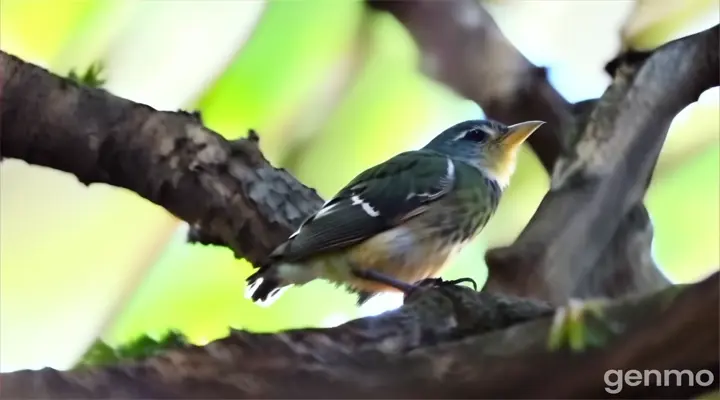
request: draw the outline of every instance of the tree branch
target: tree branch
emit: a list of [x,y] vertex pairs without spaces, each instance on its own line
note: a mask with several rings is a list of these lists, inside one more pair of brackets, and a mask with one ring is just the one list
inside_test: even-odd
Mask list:
[[589,298],[602,297],[617,298],[632,294],[648,293],[670,285],[670,281],[661,271],[653,259],[651,252],[653,229],[648,212],[641,202],[634,205],[621,221],[614,235],[606,247],[601,251],[600,258],[584,277],[579,277],[571,296],[575,298]]
[[[578,298],[587,298],[604,297],[617,298],[633,294],[648,293],[670,285],[670,281],[664,276],[652,258],[651,250],[653,230],[649,215],[642,202],[637,202],[624,217],[608,244],[602,252],[598,261],[578,283],[571,296]],[[566,131],[562,137],[566,149],[574,149],[580,141],[599,100],[595,99],[580,102],[573,105],[573,113],[576,121],[573,129]],[[564,162],[566,156],[561,156],[560,165]],[[628,59],[622,56],[615,60]],[[614,60],[609,65],[618,62]],[[645,190],[649,184],[649,178]]]
[[283,170],[272,167],[258,149],[257,141],[241,139],[231,143],[202,125],[195,116],[185,113],[164,112],[111,95],[103,90],[79,85],[0,51],[0,131],[0,155],[71,173],[85,184],[104,183],[128,189],[151,201],[231,247],[237,257],[244,257],[254,263],[259,263],[309,215],[322,206],[322,200],[315,191],[303,185]]
[[[608,343],[602,348],[579,353],[546,350],[547,333],[552,322],[545,305],[523,302],[526,313],[513,319],[498,318],[496,298],[461,287],[430,289],[413,295],[403,308],[379,316],[360,319],[332,329],[305,329],[273,335],[257,335],[241,332],[203,347],[190,346],[134,363],[98,369],[61,372],[48,369],[37,371],[21,371],[0,376],[4,396],[19,398],[298,398],[605,398],[608,385],[603,379],[606,371],[616,369],[660,370],[681,369],[696,371],[707,369],[718,379],[718,325],[718,273],[704,281],[684,288],[672,288],[648,297],[611,303],[606,307],[604,319],[588,321],[588,329],[605,331]],[[707,387],[685,385],[673,387],[649,386],[624,387],[621,394],[627,397],[687,397],[702,393]]]
[[[632,208],[640,205],[668,129],[675,115],[698,97],[705,90],[718,85],[718,25],[697,34],[671,42],[659,48],[643,62],[624,63],[620,67],[612,85],[598,102],[573,152],[560,159],[554,171],[550,190],[527,226],[511,246],[489,251],[485,257],[490,268],[487,289],[543,299],[556,303],[566,301],[570,296],[587,295],[580,290],[597,291],[609,282],[624,282],[626,289],[641,281],[649,285],[662,285],[665,279],[655,272],[646,254],[614,255],[601,260],[613,236],[627,214],[626,224],[639,224],[636,240],[640,242],[649,240],[646,211]],[[632,271],[621,270],[628,262],[622,262],[609,269],[597,268],[598,263],[624,261],[615,257],[642,259],[645,266]],[[631,251],[627,239],[624,246],[626,252]],[[593,273],[592,281],[587,279]]]

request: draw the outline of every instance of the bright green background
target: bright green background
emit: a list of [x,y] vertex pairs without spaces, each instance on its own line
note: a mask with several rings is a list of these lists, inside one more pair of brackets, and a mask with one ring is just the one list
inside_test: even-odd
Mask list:
[[[210,29],[218,13],[243,12],[241,2],[227,2],[204,14],[196,2],[151,2],[112,0],[3,0],[0,4],[0,48],[63,75],[72,67],[82,69],[96,59],[110,60],[107,89],[140,102],[161,101],[151,85],[166,78],[164,90],[182,93],[161,103],[169,108],[200,108],[207,125],[229,138],[241,136],[251,127],[260,132],[262,150],[275,165],[282,166],[327,197],[363,169],[405,149],[421,146],[436,132],[460,120],[482,116],[480,108],[417,72],[419,55],[404,28],[389,15],[365,15],[361,1],[277,1],[266,4],[249,39],[239,41],[227,60],[204,57],[178,62],[170,71],[142,61],[149,51],[191,55],[219,42],[166,41],[162,48],[143,48],[144,37],[133,36],[137,26],[174,38],[169,19],[191,17],[194,29]],[[2,370],[45,366],[68,367],[100,331],[110,343],[119,343],[143,333],[159,334],[169,328],[179,328],[199,344],[223,336],[229,326],[261,332],[293,327],[336,324],[353,317],[374,313],[398,303],[397,297],[356,310],[352,297],[321,282],[290,290],[270,308],[259,308],[243,298],[244,278],[252,271],[247,263],[233,259],[229,250],[184,244],[185,227],[166,212],[126,191],[101,185],[87,188],[68,175],[7,160],[0,168],[0,238],[0,348]],[[713,90],[675,121],[646,200],[655,228],[654,254],[665,271],[678,282],[695,280],[718,268],[720,180],[718,89]],[[493,221],[447,272],[448,277],[471,276],[484,281],[483,255],[486,248],[511,242],[533,213],[548,186],[548,178],[531,152],[524,148],[514,179]],[[577,48],[549,39],[539,56],[531,55],[534,36],[527,31],[527,4],[496,2],[494,13],[507,35],[532,59]],[[662,43],[697,22],[717,13],[705,0],[686,1],[682,24],[663,15],[636,35],[644,45]],[[553,83],[572,100],[597,95],[605,83],[564,72],[552,74]],[[347,85],[342,85],[342,67],[352,63],[355,49],[365,50],[367,56]],[[618,33],[612,31],[586,36],[586,49]],[[128,88],[142,79],[148,81],[147,94],[141,88]],[[556,71],[577,71],[569,61]],[[202,69],[214,62],[216,74]],[[166,77],[179,70],[181,79]],[[201,86],[199,93],[183,87]],[[589,56],[580,52],[573,59]]]

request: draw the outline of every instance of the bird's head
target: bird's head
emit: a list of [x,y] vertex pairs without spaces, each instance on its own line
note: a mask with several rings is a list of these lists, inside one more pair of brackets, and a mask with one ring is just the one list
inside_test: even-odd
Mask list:
[[423,148],[445,154],[456,160],[464,161],[478,168],[503,187],[507,185],[515,169],[517,154],[522,143],[536,130],[545,123],[541,121],[529,121],[508,126],[494,121],[486,120],[469,120],[457,124],[443,131]]

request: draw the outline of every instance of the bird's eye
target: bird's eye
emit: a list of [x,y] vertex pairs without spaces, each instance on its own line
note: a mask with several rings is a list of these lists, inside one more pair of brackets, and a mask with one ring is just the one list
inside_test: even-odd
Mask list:
[[472,130],[467,132],[463,137],[463,139],[468,140],[470,140],[474,142],[481,142],[485,141],[488,137],[488,133],[483,130],[479,129],[474,129]]

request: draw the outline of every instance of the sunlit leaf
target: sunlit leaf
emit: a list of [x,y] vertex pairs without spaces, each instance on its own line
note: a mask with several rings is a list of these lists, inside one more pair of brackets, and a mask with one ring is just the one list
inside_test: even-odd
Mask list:
[[157,340],[147,335],[143,335],[129,342],[116,347],[111,346],[99,339],[92,345],[78,363],[76,367],[82,367],[113,364],[121,361],[143,359],[154,355],[166,350],[183,347],[189,343],[186,338],[182,333],[175,331],[169,331]]
[[107,81],[103,76],[104,68],[103,63],[99,61],[91,64],[85,71],[85,72],[79,75],[76,73],[75,69],[71,69],[68,74],[68,78],[82,84],[92,87],[100,87]]

